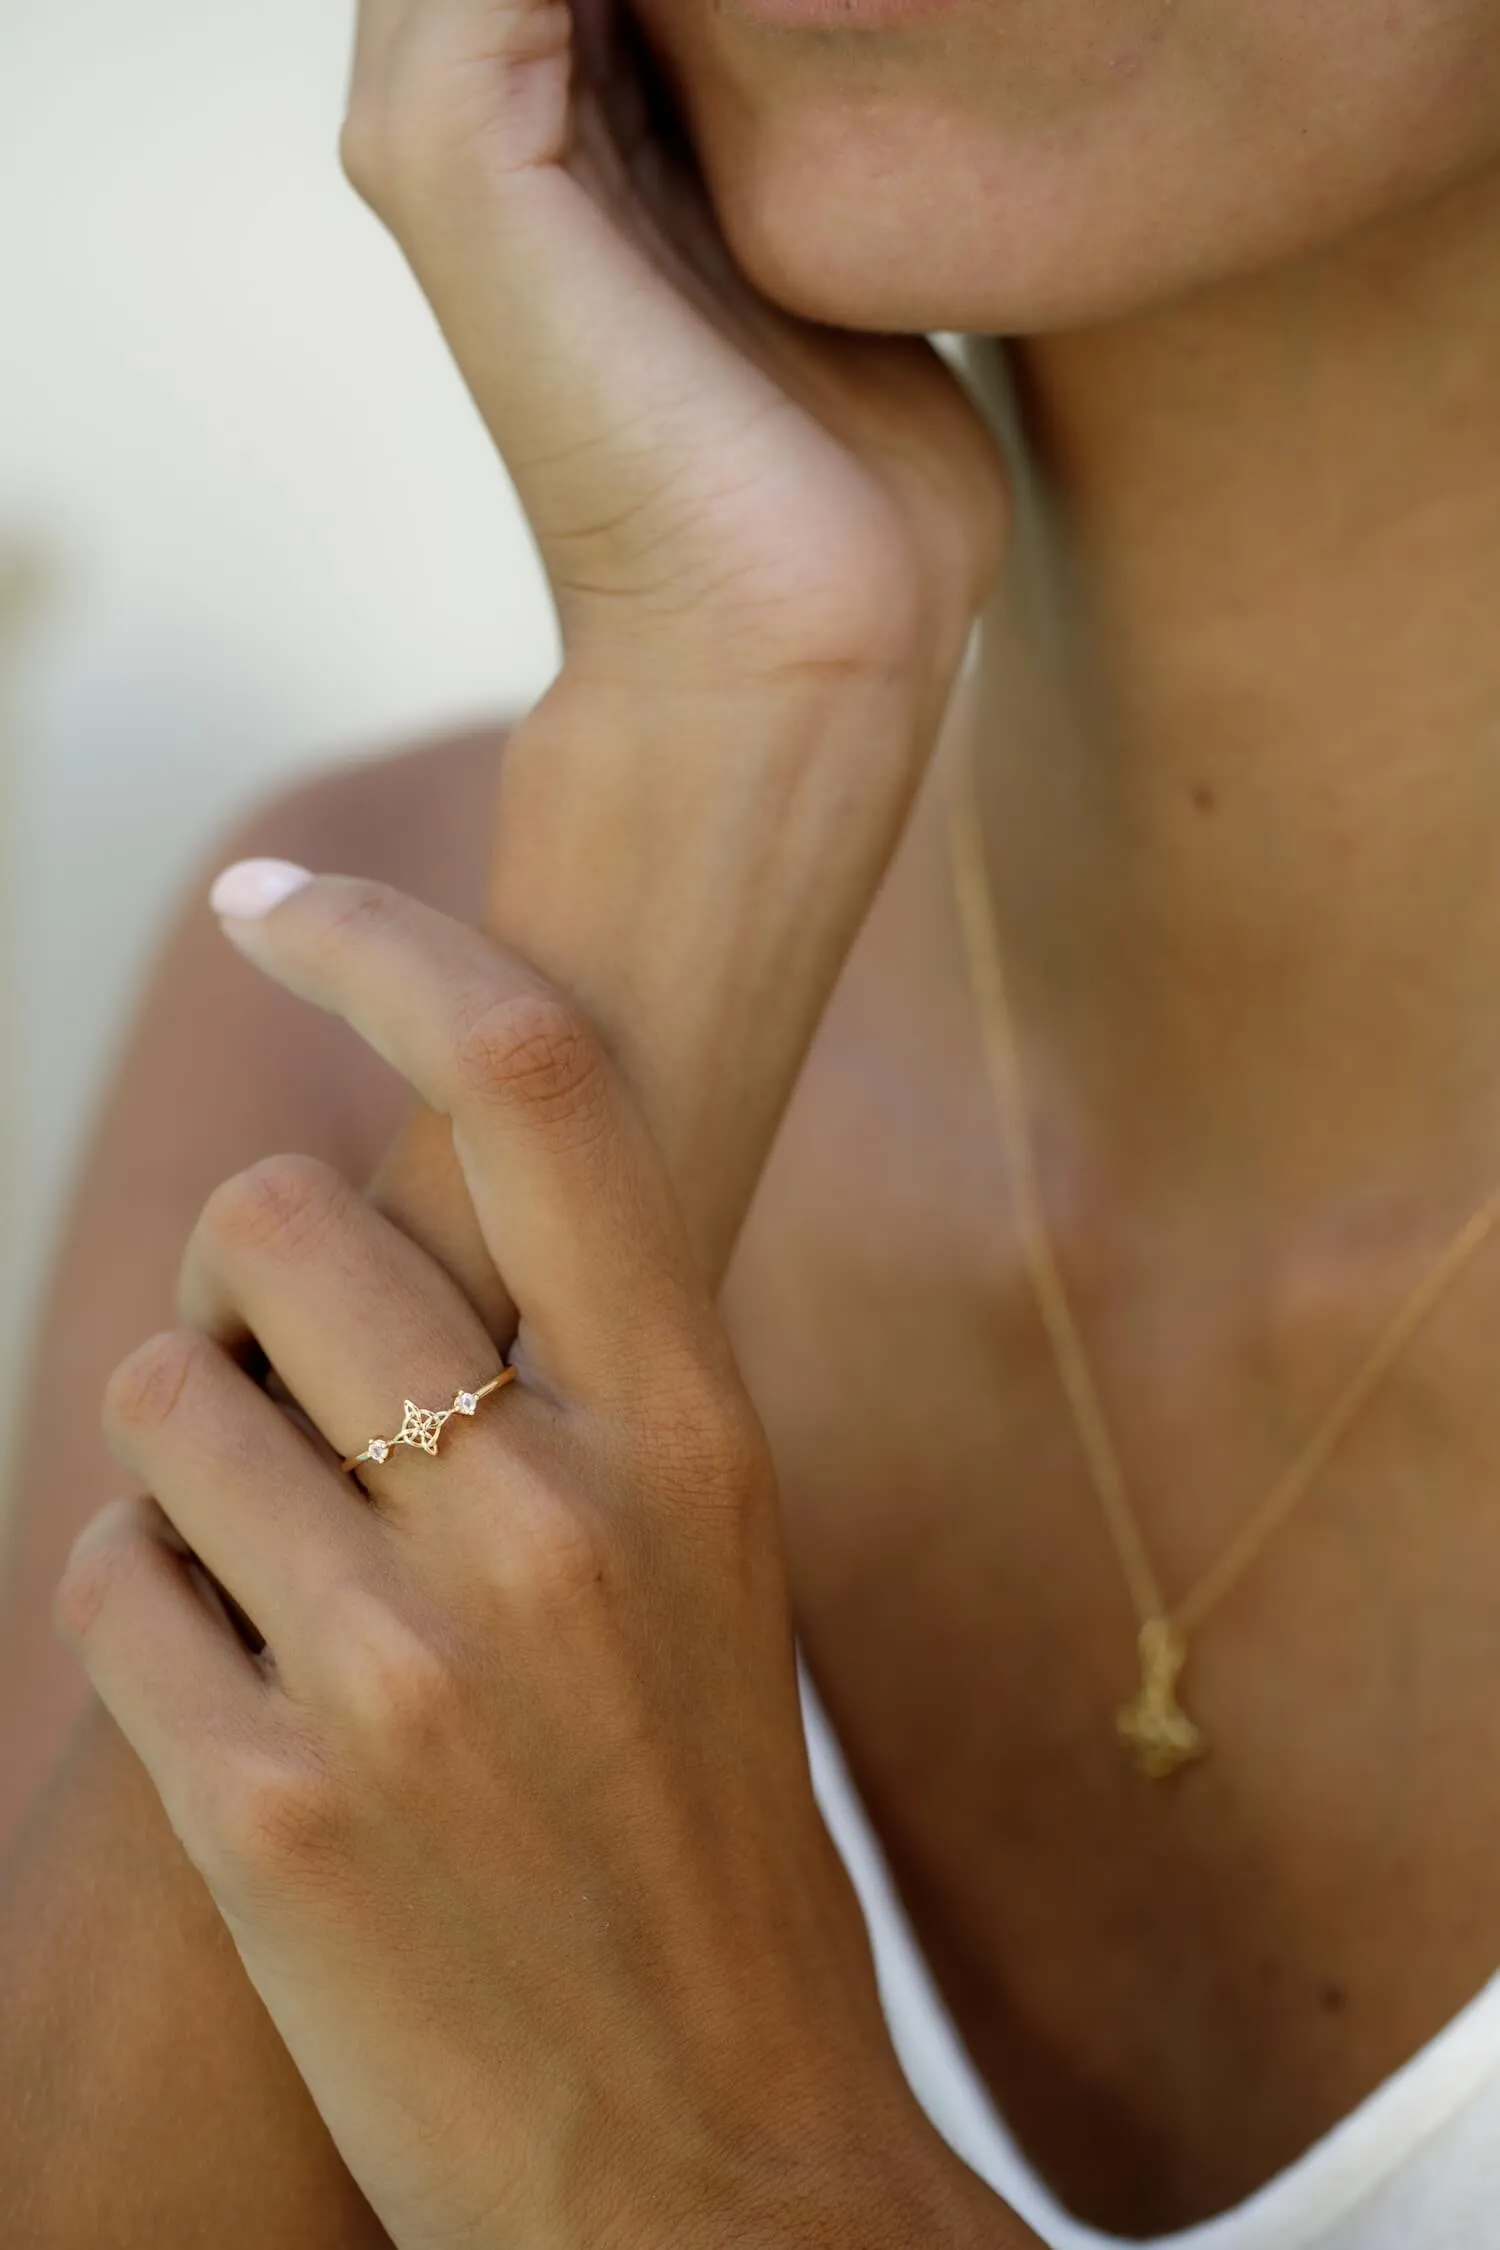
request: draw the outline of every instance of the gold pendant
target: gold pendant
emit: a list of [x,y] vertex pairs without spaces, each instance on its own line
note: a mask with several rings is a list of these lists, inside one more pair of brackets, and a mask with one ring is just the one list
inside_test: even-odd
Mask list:
[[1143,1680],[1139,1695],[1117,1711],[1116,1730],[1142,1775],[1158,1780],[1168,1778],[1184,1766],[1205,1756],[1209,1747],[1207,1738],[1179,1703],[1176,1686],[1187,1657],[1187,1644],[1167,1619],[1155,1617],[1141,1627],[1138,1644]]

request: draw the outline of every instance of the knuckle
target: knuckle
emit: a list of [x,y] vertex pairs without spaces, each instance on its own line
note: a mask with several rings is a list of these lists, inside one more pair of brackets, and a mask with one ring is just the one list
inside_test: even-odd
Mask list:
[[388,168],[387,141],[384,106],[370,90],[357,87],[352,91],[338,141],[339,162],[345,178],[363,201],[378,212],[382,200]]
[[766,1477],[769,1455],[764,1431],[748,1398],[723,1380],[718,1371],[689,1360],[655,1387],[648,1442],[651,1476],[656,1488],[682,1505],[713,1508],[743,1502]]
[[425,89],[426,71],[412,66],[413,44],[409,36],[387,46],[378,65],[357,60],[339,139],[339,162],[354,189],[382,218],[391,216],[402,175],[420,161],[420,151],[434,130],[431,97]]
[[504,1572],[508,1594],[529,1608],[547,1614],[574,1609],[581,1603],[598,1599],[610,1579],[612,1561],[603,1523],[595,1512],[551,1483],[537,1482],[516,1489],[508,1497],[504,1534]]
[[205,1872],[232,1896],[254,1898],[298,1888],[327,1863],[339,1845],[345,1827],[339,1795],[328,1772],[306,1757],[261,1749],[235,1760],[214,1780],[211,1804],[202,1808],[193,1826],[206,1841]]
[[352,187],[379,216],[394,224],[405,196],[443,175],[448,145],[453,138],[452,97],[445,91],[446,79],[423,43],[406,37],[378,70],[358,71],[350,91],[339,143],[340,162]]
[[[519,6],[510,1],[482,9],[410,9],[397,29],[357,58],[339,154],[354,187],[390,224],[437,192],[475,178],[478,167],[487,181],[559,152],[565,138],[567,63],[572,45],[572,15],[562,0]],[[537,72],[551,92],[538,100]],[[482,20],[482,37],[476,46],[476,13]]]
[[424,1753],[453,1733],[460,1693],[456,1667],[444,1645],[380,1595],[364,1587],[347,1587],[332,1599],[328,1623],[329,1645],[336,1650],[341,1708],[363,1745],[376,1748],[382,1755]]
[[351,1191],[339,1173],[319,1159],[300,1155],[280,1155],[261,1160],[222,1185],[205,1206],[202,1225],[213,1239],[235,1251],[291,1257],[316,1250],[346,1211]]
[[104,1393],[104,1422],[107,1430],[125,1433],[149,1432],[165,1425],[178,1407],[190,1383],[202,1375],[215,1351],[208,1338],[190,1331],[173,1330],[152,1337],[121,1362],[109,1379]]
[[111,1509],[109,1526],[76,1547],[67,1562],[52,1597],[52,1618],[68,1637],[79,1643],[88,1639],[106,1604],[123,1592],[127,1595],[143,1561],[139,1540]]
[[455,1059],[461,1084],[472,1096],[518,1109],[549,1132],[571,1142],[587,1143],[604,1131],[608,1110],[608,1091],[602,1057],[592,1032],[565,1001],[551,993],[525,992],[489,1002],[462,1032]]

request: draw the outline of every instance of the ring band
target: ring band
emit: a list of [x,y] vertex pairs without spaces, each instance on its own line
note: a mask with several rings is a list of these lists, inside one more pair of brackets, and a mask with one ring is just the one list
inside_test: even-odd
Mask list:
[[472,1417],[484,1400],[516,1378],[516,1368],[506,1367],[479,1389],[459,1391],[448,1408],[436,1411],[421,1408],[409,1399],[404,1401],[404,1418],[400,1430],[391,1437],[377,1436],[369,1441],[364,1450],[340,1462],[340,1470],[348,1472],[365,1463],[384,1464],[396,1446],[403,1445],[436,1455],[440,1435],[447,1422],[455,1416]]

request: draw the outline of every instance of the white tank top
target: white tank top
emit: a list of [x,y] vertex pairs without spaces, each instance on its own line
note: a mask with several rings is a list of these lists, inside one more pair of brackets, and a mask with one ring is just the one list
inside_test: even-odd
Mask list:
[[821,1809],[858,1892],[868,1925],[885,2012],[899,2060],[921,2106],[947,2141],[1052,2250],[1374,2250],[1500,2250],[1500,1974],[1428,2045],[1338,2127],[1247,2201],[1211,2221],[1143,2245],[1103,2233],[1071,2217],[1022,2156],[980,2079],[936,1988],[809,1674],[799,1667],[813,1779]]

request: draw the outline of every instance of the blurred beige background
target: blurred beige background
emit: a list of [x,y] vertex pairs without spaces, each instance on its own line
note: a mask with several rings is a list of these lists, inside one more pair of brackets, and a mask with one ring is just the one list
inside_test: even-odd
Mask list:
[[335,150],[352,26],[352,1],[0,0],[0,926],[4,1059],[0,1095],[0,1440],[13,1414],[27,1312],[94,1092],[163,915],[216,833],[246,803],[288,777],[389,739],[533,700],[555,663],[550,614],[522,520],[424,305],[395,250],[341,179]]

